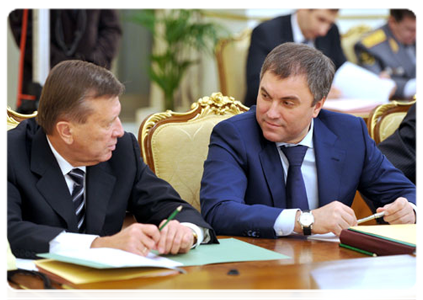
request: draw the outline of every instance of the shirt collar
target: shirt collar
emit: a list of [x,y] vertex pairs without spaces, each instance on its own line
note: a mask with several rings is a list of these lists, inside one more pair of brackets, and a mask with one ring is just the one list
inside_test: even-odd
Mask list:
[[[48,137],[46,135],[48,143],[58,163],[60,168],[63,175],[67,175],[74,167],[61,156],[56,150],[51,143]],[[86,167],[84,166],[80,167],[77,167],[80,169],[85,172],[86,172]]]
[[313,146],[313,141],[314,123],[314,119],[312,119],[311,122],[310,128],[308,132],[304,138],[299,143],[295,144],[291,144],[282,142],[278,142],[276,143],[277,147],[284,146],[293,146],[302,145],[312,149],[314,145]]
[[293,41],[296,43],[303,43],[305,39],[306,40],[302,33],[298,23],[298,20],[297,13],[294,13],[291,18],[291,24],[293,36]]
[[306,40],[307,42],[306,44],[310,46],[314,46],[314,40],[307,40],[304,36],[302,32],[298,23],[298,17],[297,13],[293,13],[291,17],[291,24],[293,36],[293,42],[298,43],[305,43]]

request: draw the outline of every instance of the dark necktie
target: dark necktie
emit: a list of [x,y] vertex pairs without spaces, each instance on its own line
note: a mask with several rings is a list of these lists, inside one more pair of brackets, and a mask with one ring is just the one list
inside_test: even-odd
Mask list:
[[288,147],[282,146],[281,149],[289,161],[289,165],[287,178],[286,185],[287,207],[290,208],[299,208],[303,211],[309,209],[306,191],[304,182],[301,170],[301,166],[303,162],[305,154],[308,148],[309,147],[303,146],[298,146]]
[[84,187],[84,171],[74,168],[76,169],[71,170],[68,174],[74,182],[74,186],[72,194],[72,200],[74,204],[77,219],[77,223],[78,229],[81,233],[85,231],[85,210]]

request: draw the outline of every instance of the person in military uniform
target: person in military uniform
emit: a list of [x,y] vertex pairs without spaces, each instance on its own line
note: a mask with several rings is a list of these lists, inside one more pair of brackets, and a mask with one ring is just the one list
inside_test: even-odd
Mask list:
[[416,16],[411,10],[398,10],[392,9],[387,24],[371,32],[362,38],[359,42],[355,44],[354,50],[358,60],[359,65],[385,78],[390,78],[396,82],[396,89],[392,99],[410,99],[415,95],[416,91]]

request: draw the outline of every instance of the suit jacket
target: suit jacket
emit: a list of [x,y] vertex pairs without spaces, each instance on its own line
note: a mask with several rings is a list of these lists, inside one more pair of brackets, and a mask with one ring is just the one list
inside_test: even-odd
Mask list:
[[415,61],[416,45],[409,46],[414,54],[414,62],[404,46],[395,39],[388,25],[385,25],[367,35],[354,45],[354,50],[358,60],[358,64],[376,74],[378,74],[383,71],[389,71],[391,74],[391,78],[395,81],[397,88],[393,97],[396,99],[402,99],[406,98],[404,94],[404,89],[407,82],[411,79],[416,78],[416,65]]
[[[33,118],[22,122],[18,127],[8,132],[8,238],[13,252],[17,257],[35,258],[36,253],[49,252],[49,241],[63,231],[78,233],[75,212],[69,191],[59,166],[48,144],[46,135]],[[182,204],[184,209],[175,218],[180,221],[190,222],[211,230],[212,241],[216,243],[216,237],[212,229],[203,219],[198,211],[181,199],[175,190],[166,182],[158,178],[141,159],[137,141],[132,134],[126,133],[119,140],[110,160],[87,168],[85,192],[86,198],[86,233],[104,236],[112,235],[120,231],[127,211],[132,212],[138,221],[144,223],[158,224]]]
[[402,171],[406,177],[415,184],[416,180],[416,107],[416,103],[409,110],[407,114],[397,130],[390,136],[380,143],[379,142],[378,147],[381,151],[395,167]]
[[[249,111],[216,124],[211,136],[208,157],[204,165],[204,172],[200,194],[202,215],[215,229],[217,234],[250,236],[270,238],[277,238],[273,228],[276,219],[285,207],[287,209],[283,168],[276,144],[265,139],[255,117],[255,105]],[[357,190],[372,200],[377,208],[391,202],[402,195],[415,204],[415,186],[383,156],[369,136],[364,121],[360,118],[343,114],[322,110],[318,117],[314,119],[314,133],[313,138],[316,161],[318,184],[319,206],[323,206],[335,200],[351,206]]]
[[[247,61],[247,76],[246,80],[247,84],[247,91],[244,103],[248,106],[256,104],[257,95],[260,81],[259,77],[261,68],[267,55],[277,46],[286,42],[294,42],[291,23],[291,15],[287,15],[278,17],[268,21],[264,22],[255,28],[252,33],[250,46]],[[340,36],[337,26],[334,24],[325,36],[316,38],[314,46],[333,61],[337,70],[347,60],[341,47]]]

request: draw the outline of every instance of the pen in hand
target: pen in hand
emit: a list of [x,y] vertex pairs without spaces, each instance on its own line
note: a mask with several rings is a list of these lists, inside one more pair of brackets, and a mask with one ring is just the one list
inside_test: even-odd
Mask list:
[[373,215],[360,219],[357,222],[357,224],[359,224],[375,219],[383,217],[385,214],[384,210],[383,212],[373,214]]
[[161,231],[173,218],[174,220],[174,218],[182,209],[182,205],[181,205],[175,209],[175,210],[169,217],[163,225],[159,227],[159,231]]

